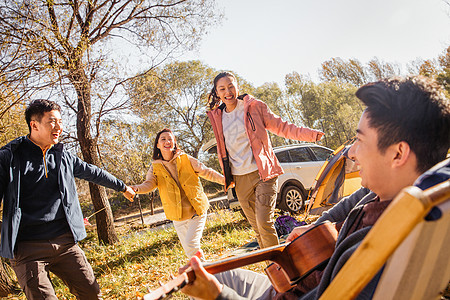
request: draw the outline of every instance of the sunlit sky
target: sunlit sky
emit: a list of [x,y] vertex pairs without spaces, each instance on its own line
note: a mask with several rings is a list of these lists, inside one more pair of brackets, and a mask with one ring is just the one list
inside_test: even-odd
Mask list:
[[444,0],[380,0],[376,1],[358,0],[253,0],[216,0],[225,13],[221,24],[211,28],[201,43],[198,51],[185,54],[179,60],[199,59],[209,66],[219,70],[232,70],[254,85],[259,86],[266,82],[276,82],[283,87],[285,75],[294,71],[306,75],[310,75],[313,80],[318,80],[318,70],[323,62],[334,57],[345,59],[354,58],[364,63],[375,57],[383,61],[401,64],[405,73],[407,63],[417,59],[434,59],[450,45],[450,4]]

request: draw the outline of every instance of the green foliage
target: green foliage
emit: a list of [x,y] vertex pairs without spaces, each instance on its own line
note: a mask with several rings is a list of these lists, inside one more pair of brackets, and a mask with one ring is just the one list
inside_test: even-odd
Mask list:
[[323,81],[328,81],[337,80],[352,84],[357,87],[369,82],[378,80],[400,74],[400,67],[396,64],[384,62],[375,57],[366,65],[364,65],[356,59],[350,59],[347,61],[337,57],[324,62],[320,71],[320,76]]
[[147,123],[131,124],[116,120],[110,120],[102,124],[102,131],[109,133],[99,139],[100,157],[103,167],[108,170],[116,176],[127,182],[140,183],[144,178],[151,164],[151,159],[153,152],[153,141],[157,129],[157,124],[151,123]]
[[[255,88],[253,85],[238,74],[232,71],[231,71],[235,76],[237,80],[239,87],[239,93],[240,95],[245,94],[249,94],[254,95],[255,93]],[[211,78],[211,84],[210,91],[212,87],[212,82],[213,78]],[[216,74],[214,75],[216,75],[220,72],[216,72]]]
[[132,83],[130,90],[130,97],[133,103],[133,111],[146,122],[153,124],[158,124],[160,129],[167,127],[174,131],[178,143],[183,150],[195,157],[197,157],[201,147],[208,140],[213,137],[209,122],[206,115],[207,103],[207,95],[211,88],[211,79],[214,75],[215,71],[211,68],[203,64],[199,61],[190,61],[186,62],[176,62],[170,63],[161,68],[157,68],[138,78]]
[[[285,94],[275,81],[270,83],[265,83],[261,86],[255,89],[253,96],[265,102],[269,107],[273,113],[283,118],[284,119],[285,117],[283,113],[283,108],[282,104]],[[282,137],[276,135],[269,132],[269,136],[272,144],[274,147],[284,145],[287,143],[287,140]]]
[[437,75],[436,78],[439,83],[443,86],[447,94],[447,97],[450,97],[450,45],[439,58],[438,58],[441,69]]
[[256,88],[253,95],[258,99],[263,101],[271,108],[272,112],[278,115],[281,115],[282,106],[281,108],[280,104],[281,101],[284,96],[283,92],[276,82],[270,83],[264,83],[261,87]]
[[358,121],[363,109],[359,101],[354,95],[356,89],[353,85],[334,80],[316,84],[307,78],[301,76],[295,72],[286,76],[286,83],[287,91],[290,101],[286,104],[286,109],[294,120],[300,119],[307,126],[313,128],[318,128],[326,133],[321,143],[330,148],[335,148],[342,144],[354,135]]

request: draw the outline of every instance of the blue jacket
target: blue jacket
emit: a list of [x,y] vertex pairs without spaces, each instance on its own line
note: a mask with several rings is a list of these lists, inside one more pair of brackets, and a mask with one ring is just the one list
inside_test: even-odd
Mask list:
[[[58,176],[58,181],[61,198],[66,218],[76,242],[80,241],[86,237],[86,233],[83,220],[83,216],[77,194],[76,188],[75,177],[89,181],[119,191],[125,190],[126,186],[123,182],[112,175],[96,166],[86,163],[76,156],[65,150],[63,144],[59,143],[54,146],[56,151],[56,162],[59,167]],[[3,220],[1,229],[0,256],[7,258],[13,258],[13,254],[20,223],[22,213],[19,207],[20,195],[20,159],[14,155],[17,148],[27,138],[23,136],[16,139],[0,149],[0,197],[3,201]]]

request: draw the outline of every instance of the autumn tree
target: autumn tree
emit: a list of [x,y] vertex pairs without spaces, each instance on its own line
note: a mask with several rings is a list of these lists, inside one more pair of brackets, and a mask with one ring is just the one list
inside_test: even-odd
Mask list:
[[[76,118],[76,139],[85,162],[99,165],[99,157],[97,147],[102,119],[111,112],[129,108],[128,100],[119,91],[128,78],[129,74],[123,74],[122,70],[130,70],[129,57],[149,54],[141,61],[148,69],[164,60],[172,54],[192,48],[198,43],[206,28],[217,21],[213,0],[91,0],[0,0],[0,39],[9,41],[10,47],[1,54],[11,59],[11,68],[27,69],[30,73],[39,75],[39,80],[31,75],[28,85],[47,85],[46,96],[63,101]],[[113,225],[112,213],[106,195],[105,189],[93,184],[89,184],[90,192],[95,210],[99,240],[105,243],[112,243],[118,240]],[[127,52],[128,57],[118,57],[119,48]]]
[[294,72],[286,76],[286,85],[287,93],[290,99],[290,115],[293,115],[301,119],[302,123],[309,127],[319,129],[326,133],[321,143],[330,148],[335,148],[354,136],[357,124],[363,108],[354,94],[356,89],[353,85],[334,80],[316,84],[309,79]]
[[24,135],[28,133],[28,128],[25,121],[24,112],[25,109],[23,103],[19,102],[11,106],[12,103],[8,101],[8,98],[0,98],[0,107],[5,110],[0,118],[0,147],[6,144],[10,141],[19,136]]
[[285,75],[285,84],[287,97],[288,101],[284,103],[284,110],[290,122],[297,124],[304,124],[308,127],[313,128],[315,121],[318,117],[315,113],[320,111],[321,101],[316,101],[316,84],[308,77],[295,72]]
[[[278,84],[274,82],[267,82],[262,85],[254,89],[254,96],[267,104],[273,113],[279,116],[285,120],[287,120],[285,115],[284,108],[285,94]],[[269,132],[270,139],[273,146],[281,146],[291,142],[282,137],[276,135]]]
[[32,77],[29,69],[16,67],[16,59],[19,59],[24,47],[22,45],[14,46],[11,43],[12,38],[8,37],[0,40],[0,146],[2,146],[17,136],[26,134],[28,131],[23,113],[25,99],[37,92],[45,86],[40,84],[36,84],[30,88],[27,83],[31,81],[37,82],[39,80],[38,76]]
[[429,77],[436,79],[439,84],[441,84],[448,96],[450,93],[450,45],[436,58],[432,59],[426,59],[418,58],[408,63],[407,66],[409,74],[414,75],[421,75]]
[[344,82],[352,84],[358,87],[366,83],[378,80],[400,74],[400,68],[397,64],[381,61],[376,57],[369,61],[367,65],[362,64],[361,62],[355,59],[344,60],[338,57],[323,62],[320,71],[320,78],[324,81],[338,80]]
[[163,67],[154,69],[145,75],[138,78],[134,81],[130,89],[130,96],[133,102],[133,109],[138,116],[142,118],[145,122],[155,123],[159,125],[159,130],[165,127],[172,129],[177,138],[178,143],[184,151],[195,157],[197,157],[201,148],[204,143],[213,137],[210,124],[206,115],[207,105],[207,95],[211,88],[211,81],[215,74],[215,70],[205,65],[199,61],[190,61],[186,62],[175,62],[167,64]]
[[447,96],[450,96],[450,46],[445,49],[445,50],[442,55],[440,55],[438,59],[441,69],[439,73],[438,71],[437,78],[438,82],[443,86],[447,93]]

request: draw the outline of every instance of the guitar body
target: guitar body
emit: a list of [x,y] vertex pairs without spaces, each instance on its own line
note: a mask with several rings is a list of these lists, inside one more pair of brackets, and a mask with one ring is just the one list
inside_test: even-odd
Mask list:
[[285,292],[289,290],[294,286],[287,275],[283,270],[281,266],[274,262],[265,268],[265,270],[266,274],[277,292],[281,293]]
[[[266,271],[275,289],[280,292],[287,291],[299,280],[310,273],[319,266],[327,262],[333,253],[338,233],[333,223],[325,223],[314,227],[302,234],[290,243],[271,247],[252,252],[238,257],[232,257],[212,263],[204,264],[204,267],[209,273],[214,274],[266,260],[277,263],[269,265]],[[195,279],[195,274],[190,268],[176,278],[152,292],[144,296],[145,300],[163,299]]]
[[313,271],[327,262],[333,253],[338,233],[333,223],[325,223],[312,228],[304,233],[287,245],[280,257],[275,259],[275,263],[270,264],[265,270],[275,289],[279,292],[285,292],[294,286],[299,280],[308,275]]

